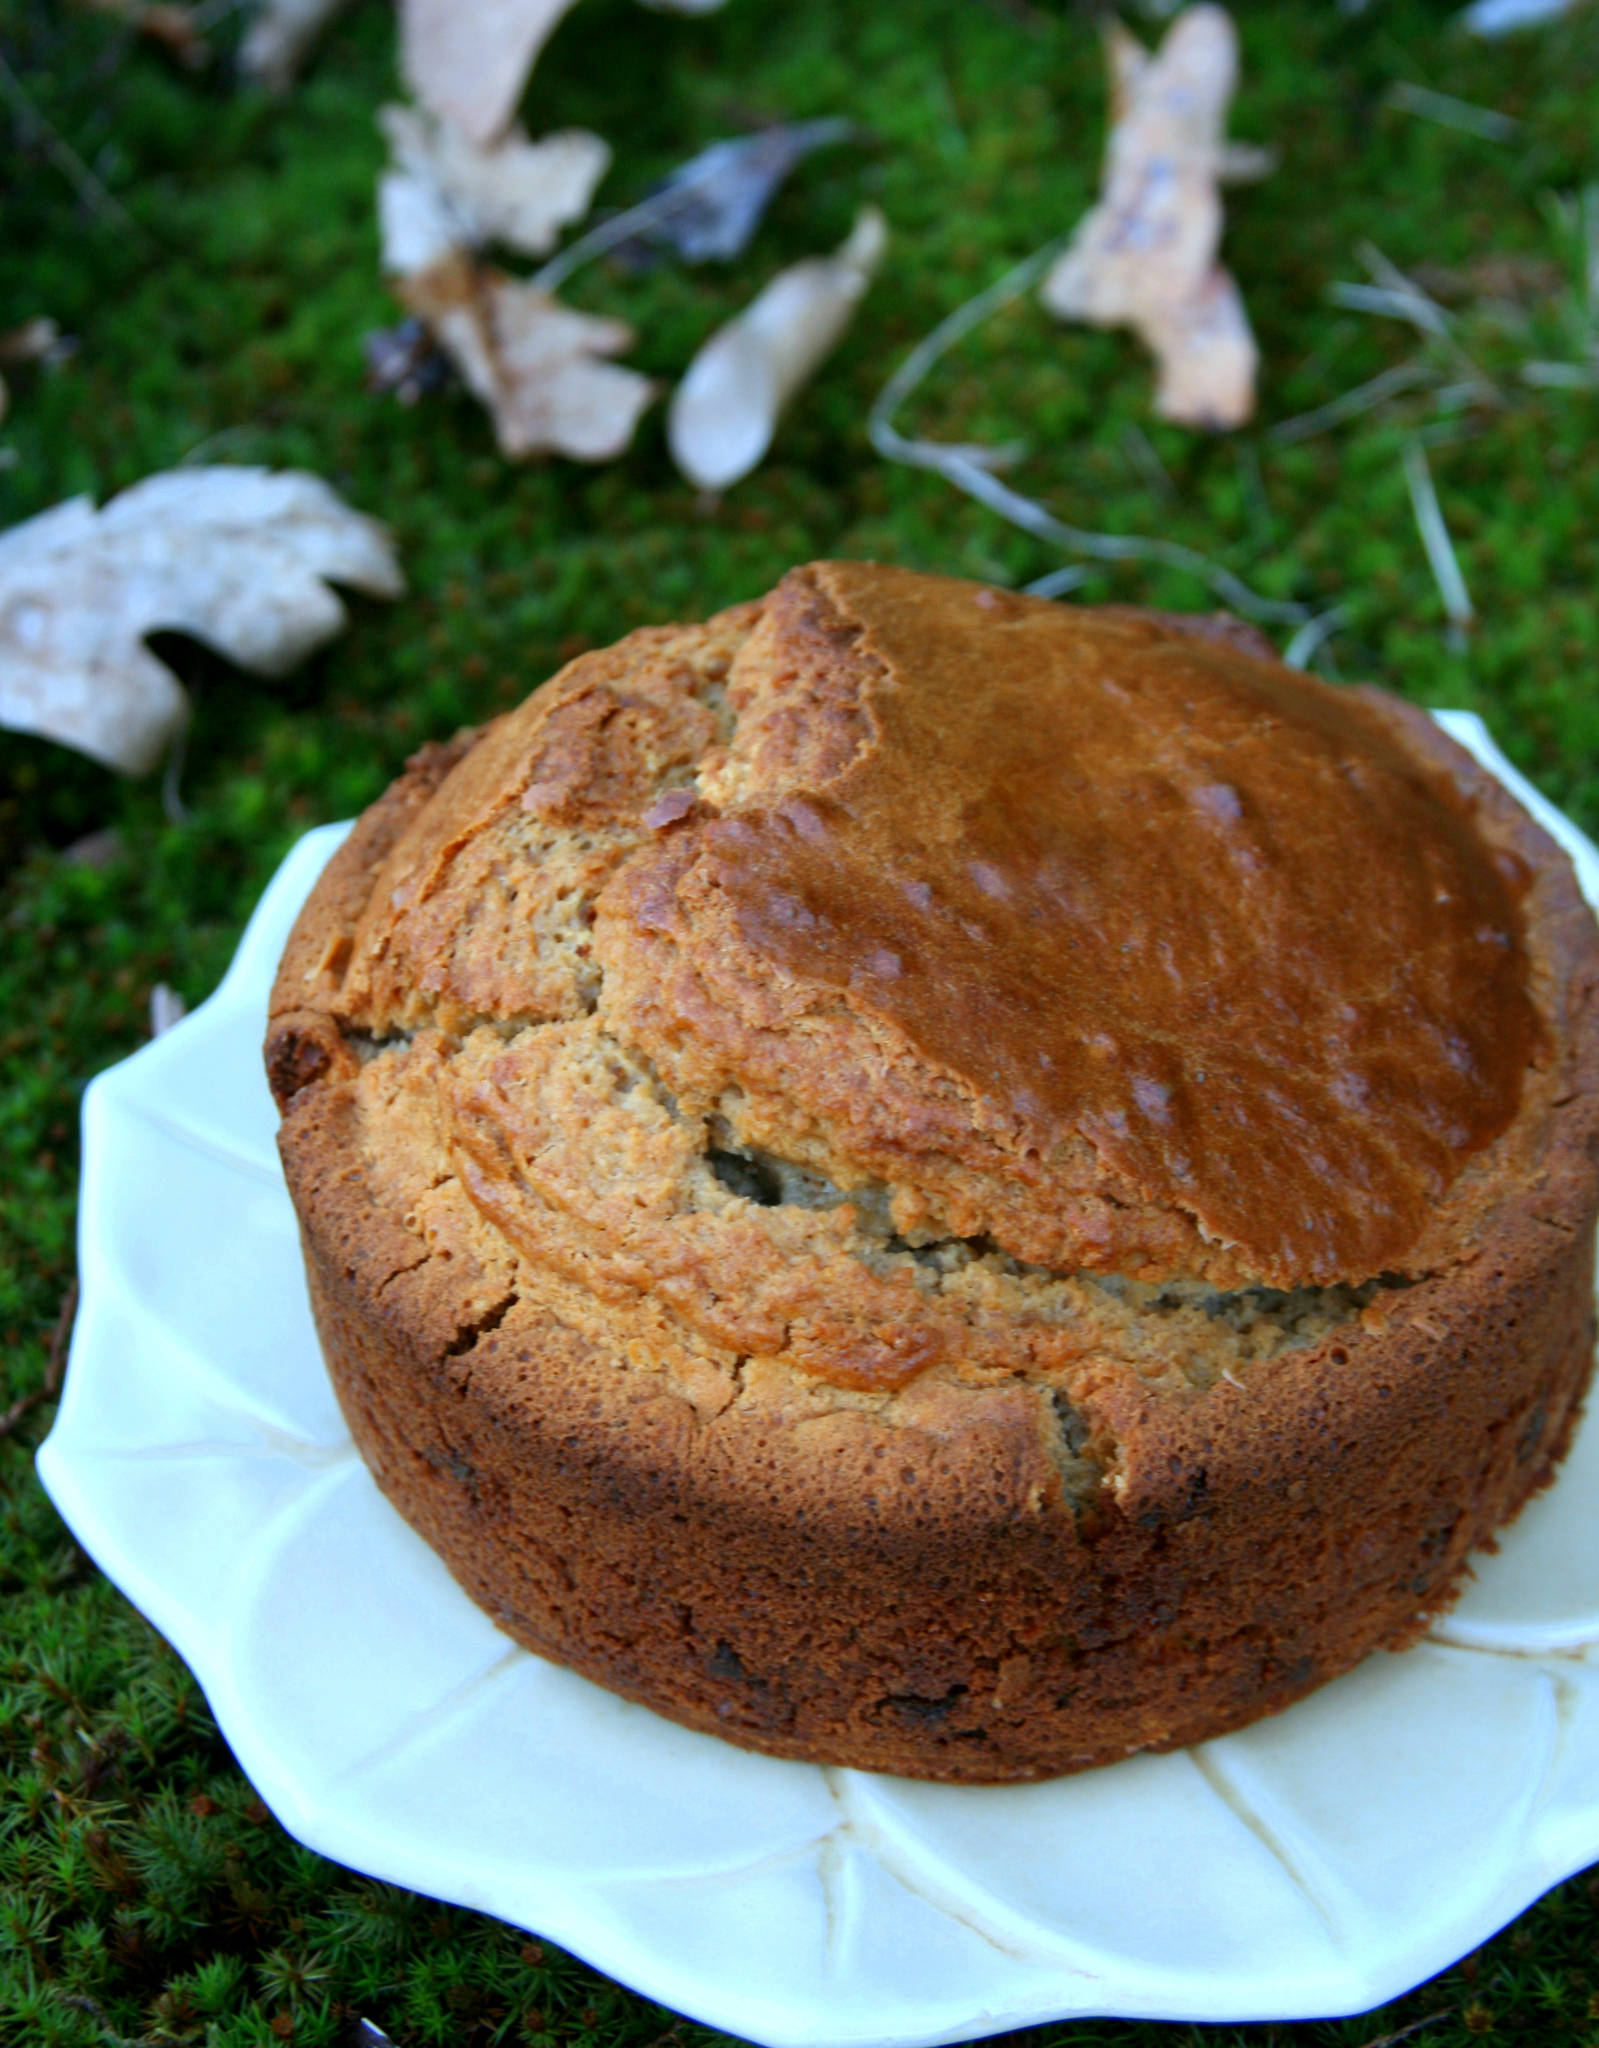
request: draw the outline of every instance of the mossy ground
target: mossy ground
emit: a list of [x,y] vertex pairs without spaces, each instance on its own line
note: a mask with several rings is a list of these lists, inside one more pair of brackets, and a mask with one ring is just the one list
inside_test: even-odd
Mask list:
[[[0,118],[0,326],[48,312],[82,343],[69,364],[14,377],[0,522],[194,458],[311,466],[395,529],[412,593],[395,607],[354,604],[350,632],[285,685],[264,686],[185,644],[170,649],[197,700],[179,825],[157,795],[39,742],[0,740],[0,1063],[0,1403],[38,1387],[71,1271],[78,1101],[85,1080],[141,1042],[153,983],[199,1002],[217,982],[253,898],[300,831],[372,799],[417,742],[508,706],[578,648],[760,591],[795,559],[857,553],[1021,583],[1061,560],[929,476],[876,460],[863,433],[869,402],[912,341],[1081,211],[1095,187],[1104,95],[1091,21],[1055,0],[739,0],[702,21],[649,13],[627,0],[583,0],[540,63],[525,106],[530,128],[589,123],[617,146],[603,200],[619,205],[704,141],[767,119],[847,112],[869,136],[807,163],[733,270],[586,271],[568,296],[637,322],[641,367],[670,378],[713,324],[781,261],[838,240],[862,195],[886,209],[894,250],[850,337],[784,426],[770,463],[717,506],[700,502],[667,464],[658,407],[627,458],[603,470],[502,464],[480,413],[457,392],[408,410],[363,388],[361,334],[396,318],[376,273],[374,108],[394,89],[392,17],[368,3],[338,25],[308,81],[283,104],[234,90],[225,60],[197,79],[87,8],[3,0],[0,45],[20,90],[138,224],[82,204],[15,103]],[[1589,827],[1599,824],[1596,392],[1527,388],[1518,362],[1572,350],[1574,254],[1541,199],[1599,176],[1599,8],[1509,44],[1475,45],[1450,28],[1451,5],[1385,0],[1351,16],[1325,0],[1243,7],[1245,70],[1234,130],[1281,151],[1276,176],[1232,195],[1228,246],[1264,346],[1263,428],[1217,441],[1148,422],[1149,367],[1125,337],[1058,330],[1026,300],[1002,312],[934,374],[907,420],[934,434],[1031,444],[1013,480],[1080,524],[1182,539],[1278,595],[1350,608],[1336,660],[1422,700],[1480,709],[1519,764]],[[0,1762],[0,2041],[26,2043],[348,2041],[363,2012],[405,2045],[548,2041],[612,2048],[712,2039],[517,1930],[355,1877],[290,1842],[239,1775],[184,1667],[73,1545],[32,1476],[46,1402],[0,1445]],[[1599,1875],[1572,1878],[1477,1955],[1383,2013],[1335,2023],[1205,2029],[1103,2022],[1039,2030],[1040,2043],[1369,2043],[1419,2022],[1418,2043],[1599,2044]],[[1444,417],[1424,398],[1290,447],[1268,430],[1412,353],[1414,336],[1325,299],[1368,238],[1399,264],[1462,272],[1464,331],[1505,402]],[[1420,427],[1480,621],[1463,648],[1449,645],[1399,459]],[[1494,144],[1393,108],[1394,81],[1422,84],[1518,117],[1516,139]],[[1085,594],[1191,607],[1209,601],[1192,579],[1131,568],[1096,577]]]

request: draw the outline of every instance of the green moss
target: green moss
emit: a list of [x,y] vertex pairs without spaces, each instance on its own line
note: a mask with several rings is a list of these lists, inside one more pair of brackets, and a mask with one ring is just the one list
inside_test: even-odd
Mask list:
[[[307,82],[283,104],[233,90],[225,63],[196,80],[91,9],[3,0],[0,39],[22,89],[137,225],[85,207],[21,121],[0,116],[0,326],[47,311],[82,343],[70,363],[14,375],[0,523],[192,458],[312,466],[396,529],[412,594],[393,608],[354,602],[347,636],[282,685],[261,684],[189,645],[166,643],[196,696],[181,827],[164,819],[158,794],[33,740],[0,740],[0,1309],[1,1403],[38,1387],[71,1272],[78,1097],[88,1077],[141,1042],[153,983],[198,1001],[217,983],[254,896],[300,831],[368,802],[417,743],[509,705],[580,647],[758,592],[796,558],[860,553],[1021,583],[1061,560],[930,476],[881,464],[864,437],[869,404],[907,348],[945,314],[1076,217],[1094,192],[1104,119],[1100,58],[1086,10],[1038,0],[738,1],[702,20],[647,13],[628,0],[584,0],[559,29],[526,97],[529,127],[590,123],[617,146],[603,202],[619,206],[705,141],[766,118],[849,113],[865,135],[806,163],[733,269],[583,272],[568,297],[635,321],[638,365],[664,379],[778,264],[840,239],[863,196],[882,204],[895,233],[889,264],[846,342],[784,424],[768,465],[715,506],[701,503],[667,463],[658,406],[626,459],[604,470],[501,464],[482,414],[459,392],[407,409],[365,389],[361,335],[397,317],[376,273],[374,108],[395,89],[392,15],[369,5],[342,19]],[[1430,460],[1480,622],[1464,650],[1450,648],[1399,463],[1406,434],[1442,424],[1424,394],[1316,440],[1279,447],[1269,430],[1415,353],[1409,330],[1327,304],[1368,238],[1399,264],[1467,269],[1492,255],[1572,267],[1575,252],[1540,198],[1593,178],[1599,9],[1510,44],[1476,45],[1451,28],[1452,5],[1392,0],[1353,16],[1319,0],[1242,7],[1245,67],[1234,130],[1280,150],[1276,176],[1230,194],[1228,246],[1263,344],[1262,425],[1220,442],[1149,421],[1150,367],[1126,336],[1056,328],[1031,301],[1006,307],[934,372],[903,424],[950,438],[1029,443],[1012,479],[1070,521],[1182,540],[1274,595],[1349,607],[1335,661],[1429,702],[1479,709],[1520,765],[1588,825],[1599,824],[1596,394],[1524,388],[1520,360],[1569,354],[1571,302],[1555,279],[1499,308],[1463,302],[1460,330],[1506,401],[1460,414]],[[354,1877],[290,1843],[237,1772],[184,1668],[66,1536],[30,1469],[48,1404],[0,1446],[0,2039],[24,2044],[347,2042],[362,2012],[406,2045],[528,2041],[615,2048],[714,2040],[520,1932]],[[1599,1880],[1566,1883],[1475,1958],[1381,2014],[1318,2025],[1205,2029],[1099,2022],[1036,2031],[1038,2043],[1365,2043],[1428,2016],[1425,2045],[1599,2043]],[[1526,127],[1508,147],[1451,131],[1386,104],[1399,79],[1512,112]],[[1191,577],[1131,567],[1096,573],[1084,594],[1186,606],[1209,601]],[[98,865],[66,850],[109,829]]]

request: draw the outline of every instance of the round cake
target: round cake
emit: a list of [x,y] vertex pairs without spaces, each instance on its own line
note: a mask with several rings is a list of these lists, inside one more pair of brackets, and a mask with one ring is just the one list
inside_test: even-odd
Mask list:
[[277,978],[266,1054],[320,1336],[348,1423],[381,1488],[516,1640],[688,1725],[784,1756],[957,1781],[1025,1780],[1212,1736],[1282,1707],[1380,1646],[1403,1647],[1458,1590],[1470,1555],[1549,1477],[1570,1436],[1593,1356],[1599,938],[1564,854],[1428,717],[1385,693],[1307,679],[1234,622],[1072,607],[865,562],[797,568],[769,596],[698,625],[644,630],[572,663],[514,713],[417,756],[334,857],[298,921]]

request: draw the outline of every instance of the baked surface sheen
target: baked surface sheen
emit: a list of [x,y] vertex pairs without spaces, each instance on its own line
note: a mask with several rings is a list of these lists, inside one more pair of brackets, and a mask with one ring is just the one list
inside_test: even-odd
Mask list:
[[867,563],[817,563],[706,625],[646,630],[579,660],[496,724],[419,755],[337,854],[295,927],[275,988],[267,1055],[323,1346],[354,1435],[386,1492],[511,1635],[665,1714],[781,1755],[973,1782],[1039,1776],[1207,1737],[1281,1707],[1377,1647],[1408,1642],[1457,1588],[1469,1554],[1551,1476],[1592,1362],[1599,937],[1563,854],[1426,716],[1374,689],[1334,689],[1286,669],[1232,623],[1070,607]]

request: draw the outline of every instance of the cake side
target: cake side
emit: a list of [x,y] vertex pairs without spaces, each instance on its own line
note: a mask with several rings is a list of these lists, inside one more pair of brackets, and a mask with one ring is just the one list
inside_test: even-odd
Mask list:
[[[1398,1271],[1290,1274],[1202,1231],[1145,1176],[1119,1238],[1076,1224],[1116,1181],[1077,1131],[1017,1193],[992,1167],[1018,1128],[854,990],[758,961],[733,1004],[772,1006],[732,1049],[682,999],[682,960],[661,957],[688,851],[771,796],[750,783],[779,759],[825,802],[857,759],[872,709],[843,657],[773,688],[769,602],[692,629],[655,629],[582,661],[471,745],[423,759],[363,822],[305,910],[278,980],[269,1055],[323,1341],[351,1426],[381,1482],[481,1602],[518,1638],[682,1719],[782,1753],[956,1779],[1038,1775],[1237,1726],[1419,1627],[1456,1585],[1467,1554],[1547,1476],[1565,1440],[1591,1355],[1596,936],[1562,855],[1429,721],[1377,693],[1352,700],[1378,759],[1444,817],[1445,863],[1530,995],[1509,1117],[1474,1136],[1443,1126],[1398,1162],[1436,1180]],[[1055,1201],[1098,1262],[1064,1267],[1025,1256]],[[866,1122],[911,1092],[889,1156],[828,1101],[867,1093]],[[1120,617],[1098,639],[1132,660],[1174,631]],[[1468,1098],[1508,1085],[1467,1043]],[[1493,960],[1467,984],[1516,1013]],[[715,948],[686,982],[727,971]]]
[[[666,1329],[623,1342],[570,1295],[538,1285],[483,1313],[486,1273],[451,1291],[376,1225],[365,1188],[336,1164],[347,1140],[331,1101],[298,1113],[288,1155],[304,1207],[314,1309],[342,1405],[378,1482],[498,1623],[527,1646],[686,1723],[780,1755],[976,1783],[1041,1776],[1216,1735],[1280,1708],[1380,1646],[1401,1647],[1452,1597],[1469,1556],[1552,1472],[1574,1421],[1593,1351],[1592,1244],[1533,1211],[1512,1219],[1490,1268],[1417,1286],[1382,1328],[1352,1328],[1179,1401],[1124,1374],[1108,1390],[1123,1483],[1085,1497],[1061,1469],[1075,1460],[1070,1414],[1024,1385],[963,1386],[933,1374],[880,1408],[831,1404],[789,1372],[745,1366],[739,1395],[711,1417],[686,1392]],[[1591,1190],[1590,1172],[1572,1189],[1554,1172],[1540,1192],[1550,1209]]]

